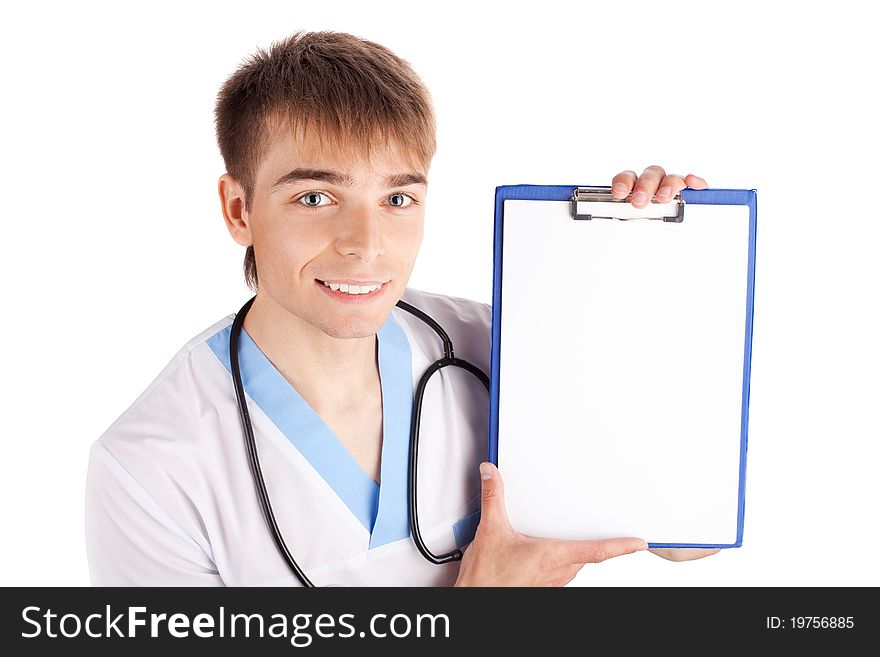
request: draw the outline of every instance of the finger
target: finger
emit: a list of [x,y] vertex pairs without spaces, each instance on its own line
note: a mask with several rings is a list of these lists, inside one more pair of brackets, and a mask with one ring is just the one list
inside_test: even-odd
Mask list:
[[667,174],[662,180],[656,193],[656,200],[662,203],[669,202],[676,193],[687,187],[686,176],[678,174]]
[[589,563],[598,563],[611,558],[647,549],[647,542],[642,539],[632,537],[628,538],[576,541],[562,541],[569,543],[567,559],[568,563],[582,564]]
[[482,462],[480,468],[482,486],[481,495],[481,509],[480,528],[490,529],[502,527],[506,528],[510,526],[504,499],[504,486],[500,473],[495,465],[489,462]]
[[660,183],[666,175],[666,173],[663,168],[657,165],[653,165],[646,168],[643,173],[636,182],[633,188],[632,205],[638,208],[643,208],[649,203],[656,193]]
[[693,174],[688,174],[685,178],[686,183],[688,187],[699,190],[708,188],[708,183],[702,178]]
[[689,561],[706,557],[717,553],[721,549],[689,548],[657,548],[649,550],[654,554],[668,560],[677,562],[684,561]]
[[628,170],[615,175],[612,181],[612,197],[616,199],[623,199],[630,193],[637,179],[637,175],[634,171]]

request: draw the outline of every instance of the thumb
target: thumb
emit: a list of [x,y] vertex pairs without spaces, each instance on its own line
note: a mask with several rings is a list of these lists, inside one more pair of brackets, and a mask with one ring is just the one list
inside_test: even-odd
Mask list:
[[504,499],[504,485],[499,471],[495,465],[490,462],[484,462],[479,465],[482,485],[480,524],[490,527],[510,527]]

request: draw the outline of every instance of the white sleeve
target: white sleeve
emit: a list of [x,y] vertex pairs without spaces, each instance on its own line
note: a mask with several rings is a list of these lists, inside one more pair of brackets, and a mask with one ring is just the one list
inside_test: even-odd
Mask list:
[[200,544],[173,520],[100,442],[96,442],[91,449],[86,488],[85,522],[86,544],[92,586],[224,586],[223,582],[210,556],[210,546]]

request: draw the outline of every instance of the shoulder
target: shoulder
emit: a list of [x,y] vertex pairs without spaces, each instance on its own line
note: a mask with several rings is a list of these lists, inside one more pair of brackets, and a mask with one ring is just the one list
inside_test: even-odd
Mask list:
[[183,440],[187,437],[192,441],[196,438],[195,426],[197,422],[198,409],[204,408],[203,400],[212,394],[212,381],[223,374],[224,366],[209,344],[212,339],[228,330],[235,316],[228,315],[202,331],[184,344],[143,391],[97,440],[115,458],[122,458],[132,450],[140,450],[148,444],[157,447],[156,438]]
[[487,304],[454,296],[445,295],[407,288],[401,298],[406,302],[433,316],[437,315],[436,319],[442,318],[452,323],[474,325],[488,327],[491,323],[491,306]]
[[231,395],[226,368],[210,345],[229,330],[234,316],[230,314],[187,341],[136,399],[91,446],[86,483],[86,540],[93,583],[134,584],[185,582],[204,584],[218,583],[203,514],[209,505],[211,485],[224,454],[216,429],[219,424],[218,404]]
[[[441,326],[453,342],[456,354],[475,363],[485,369],[489,365],[492,312],[490,305],[472,300],[407,288],[400,299],[426,314]],[[395,307],[392,312],[393,319],[406,329],[409,337],[430,353],[442,349],[442,345],[436,333],[423,321],[400,307]]]

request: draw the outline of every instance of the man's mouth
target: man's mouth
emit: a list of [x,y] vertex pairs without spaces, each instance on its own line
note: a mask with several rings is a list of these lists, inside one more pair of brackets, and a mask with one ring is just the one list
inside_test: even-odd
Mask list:
[[352,282],[328,281],[324,281],[316,279],[320,283],[327,287],[332,291],[344,293],[351,295],[366,295],[374,293],[382,288],[384,284],[379,282],[362,282],[358,283]]

